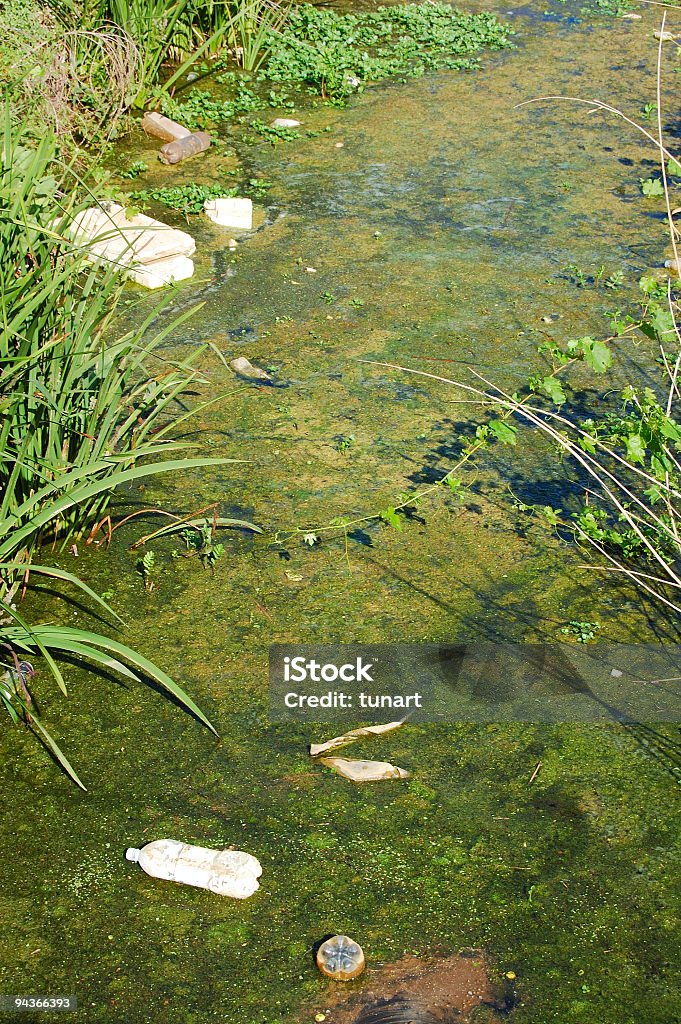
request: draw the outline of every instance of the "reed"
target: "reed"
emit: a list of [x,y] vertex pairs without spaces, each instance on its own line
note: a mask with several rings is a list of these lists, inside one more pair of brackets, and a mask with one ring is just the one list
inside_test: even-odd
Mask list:
[[118,641],[93,632],[56,625],[31,625],[18,602],[35,572],[74,585],[117,619],[95,592],[71,573],[35,562],[34,556],[48,539],[64,546],[104,514],[115,487],[150,475],[232,460],[175,456],[186,447],[170,440],[167,433],[189,414],[177,415],[176,399],[199,377],[192,364],[201,352],[176,365],[158,357],[157,348],[181,319],[152,334],[151,327],[161,308],[154,309],[139,327],[115,338],[115,318],[122,287],[114,267],[96,267],[69,240],[69,223],[93,199],[71,167],[58,164],[56,137],[48,136],[32,149],[6,108],[2,140],[0,182],[0,380],[0,660],[0,699],[14,720],[30,724],[75,781],[83,785],[31,704],[27,673],[19,665],[32,652],[42,655],[59,688],[67,692],[58,659],[60,653],[112,669],[131,678],[150,678],[158,682],[210,729],[212,725],[191,698],[160,667]]

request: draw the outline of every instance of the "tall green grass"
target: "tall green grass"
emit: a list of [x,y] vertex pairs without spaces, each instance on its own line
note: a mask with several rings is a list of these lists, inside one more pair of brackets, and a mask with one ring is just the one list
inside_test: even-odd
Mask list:
[[70,167],[59,166],[55,137],[46,137],[32,149],[6,112],[0,152],[0,363],[0,657],[7,672],[0,671],[0,699],[15,720],[30,723],[74,780],[81,781],[31,706],[26,677],[18,668],[19,659],[37,650],[60,688],[67,692],[57,656],[65,653],[135,678],[147,676],[162,685],[211,729],[209,721],[188,695],[159,667],[118,641],[96,633],[59,626],[30,625],[18,600],[31,573],[40,573],[77,586],[93,600],[108,608],[89,587],[69,573],[35,562],[35,552],[49,540],[65,545],[105,513],[114,488],[149,475],[229,460],[174,457],[182,446],[169,440],[168,433],[186,414],[178,417],[176,399],[197,377],[192,358],[175,365],[156,357],[159,344],[178,321],[152,335],[150,328],[159,311],[155,309],[137,329],[115,338],[115,317],[122,286],[114,267],[96,267],[70,242],[68,228],[74,216],[93,201]]

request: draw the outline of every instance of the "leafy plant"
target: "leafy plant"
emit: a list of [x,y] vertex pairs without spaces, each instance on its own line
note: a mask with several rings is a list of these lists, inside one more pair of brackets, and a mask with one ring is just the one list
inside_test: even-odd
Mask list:
[[664,196],[664,187],[662,181],[659,179],[650,178],[646,179],[640,178],[639,181],[642,194],[648,198],[656,198]]
[[152,577],[156,563],[154,551],[150,550],[145,553],[143,557],[139,558],[136,564],[137,570],[142,578],[145,591],[149,593],[155,589],[156,585]]
[[285,29],[272,37],[267,70],[268,79],[275,82],[297,82],[311,85],[325,97],[342,101],[366,82],[378,81],[397,75],[416,77],[429,70],[474,68],[479,63],[475,55],[483,48],[499,49],[510,45],[511,30],[489,13],[463,14],[440,2],[380,7],[374,11],[342,14],[330,9],[305,4],[292,8]]
[[186,215],[200,213],[203,209],[206,200],[223,197],[233,197],[238,195],[240,190],[236,187],[225,188],[219,185],[201,185],[193,183],[183,185],[169,186],[133,191],[130,195],[133,200],[143,203],[147,203],[152,200]]
[[121,177],[125,179],[134,180],[142,174],[149,170],[148,164],[141,160],[136,161],[129,167],[127,171],[121,172]]
[[596,635],[596,631],[600,629],[600,624],[586,621],[572,620],[566,626],[561,628],[560,632],[575,639],[578,643],[585,644],[589,643],[595,639]]
[[279,142],[294,141],[301,138],[301,134],[297,129],[283,126],[269,125],[258,119],[254,119],[250,124],[251,129],[271,144],[275,145]]

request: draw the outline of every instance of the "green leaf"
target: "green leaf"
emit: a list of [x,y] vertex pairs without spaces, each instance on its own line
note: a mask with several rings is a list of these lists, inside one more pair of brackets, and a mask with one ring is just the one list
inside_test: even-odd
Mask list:
[[660,431],[663,436],[671,440],[677,441],[681,441],[681,427],[666,416],[660,421]]
[[402,531],[402,525],[400,517],[394,507],[389,507],[380,512],[380,519],[398,531]]
[[[35,645],[44,653],[43,649],[68,650],[70,645],[81,644],[85,647],[101,648],[118,656],[166,689],[216,735],[217,731],[193,700],[161,669],[143,655],[129,647],[105,636],[88,631],[61,626],[37,625],[27,630],[19,630],[15,627],[6,628],[6,636],[11,641],[17,641],[29,647]],[[100,651],[96,651],[92,659],[101,663],[102,656]]]
[[651,179],[653,178],[644,179],[640,178],[639,180],[642,193],[646,198],[653,198],[662,197],[664,194],[664,188],[662,182],[658,179]]
[[666,168],[669,175],[679,177],[681,176],[681,163],[677,158],[670,157],[667,162]]
[[581,340],[581,348],[586,364],[596,373],[603,373],[611,366],[613,361],[611,352],[607,345],[603,342],[589,337],[586,337]]
[[546,376],[541,382],[542,391],[559,407],[566,402],[566,397],[562,383],[554,376]]
[[646,449],[644,441],[640,434],[632,434],[628,436],[626,443],[627,447],[627,456],[630,461],[636,463],[643,463],[645,458],[645,453]]
[[514,446],[517,442],[517,429],[516,427],[501,420],[492,420],[489,424],[490,429],[500,443]]
[[674,319],[669,309],[657,304],[650,306],[650,322],[657,333],[662,335],[674,331]]

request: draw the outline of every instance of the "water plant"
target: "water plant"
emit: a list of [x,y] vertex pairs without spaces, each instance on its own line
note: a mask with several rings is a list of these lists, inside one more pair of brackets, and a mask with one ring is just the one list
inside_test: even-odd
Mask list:
[[183,185],[167,186],[133,191],[130,196],[134,201],[144,204],[154,201],[186,215],[200,213],[203,209],[206,200],[223,197],[233,197],[238,195],[240,191],[238,187],[225,187],[218,185],[201,185],[194,182]]
[[295,82],[312,86],[323,96],[341,102],[366,82],[375,82],[394,76],[419,76],[430,70],[470,70],[478,65],[478,53],[482,48],[499,49],[510,46],[512,31],[490,13],[466,14],[453,10],[448,4],[438,2],[380,7],[373,11],[341,14],[328,8],[303,4],[291,10],[285,30],[273,35],[266,73],[268,80],[275,82]]

